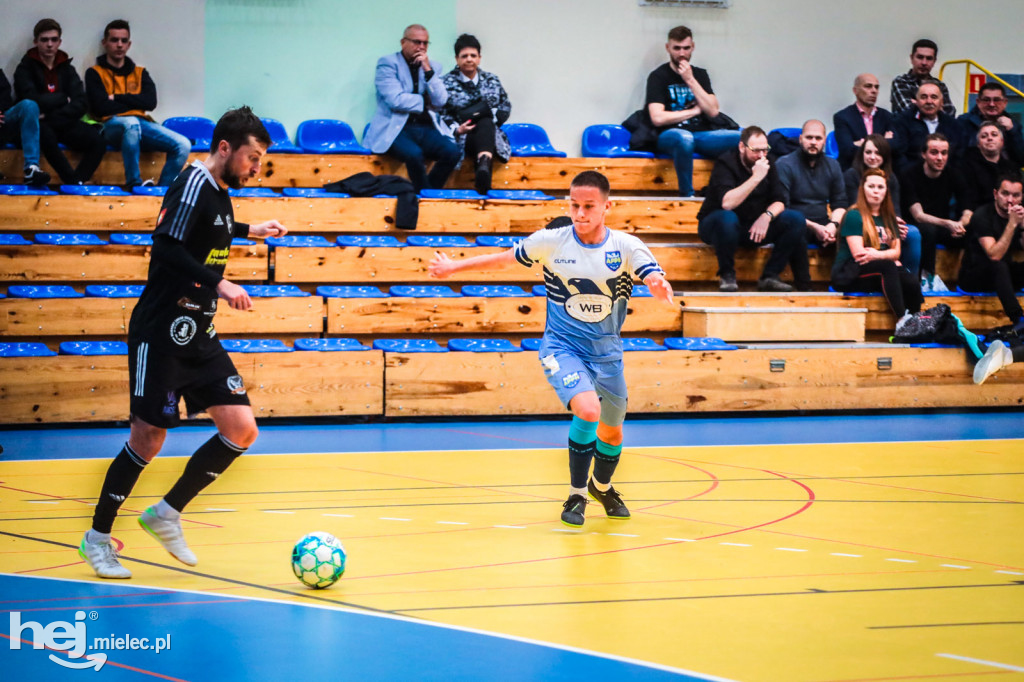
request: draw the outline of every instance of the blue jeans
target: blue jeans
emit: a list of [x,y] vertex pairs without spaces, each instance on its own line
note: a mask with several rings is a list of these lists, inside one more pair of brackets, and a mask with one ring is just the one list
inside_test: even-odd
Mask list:
[[707,158],[715,159],[722,154],[738,145],[741,132],[737,130],[716,130],[700,132],[692,132],[679,128],[673,128],[660,133],[657,142],[657,152],[671,156],[676,170],[680,196],[685,197],[693,196],[694,190],[692,182],[693,166],[693,153],[698,153]]
[[[792,257],[802,248],[806,262],[805,220],[802,213],[789,209],[783,211],[770,222],[765,238],[759,243],[753,242],[749,236],[750,225],[742,226],[735,211],[719,209],[706,216],[698,223],[698,233],[701,240],[714,246],[718,262],[718,277],[735,277],[735,252],[739,246],[756,248],[768,244],[773,244],[772,252],[764,267],[761,279],[771,277],[778,278]],[[793,273],[799,280],[801,274]]]
[[[454,169],[461,159],[462,152],[456,143],[443,135],[431,125],[422,125],[408,122],[388,149],[388,153],[405,163],[410,180],[417,192],[425,188],[432,189],[441,189]],[[426,171],[425,159],[436,159],[429,175]]]
[[907,227],[908,231],[905,239],[901,240],[901,256],[900,260],[904,268],[916,277],[919,277],[919,273],[921,260],[922,240],[920,231],[916,226],[908,224]]
[[10,130],[2,137],[17,142],[19,136],[24,159],[24,168],[34,165],[38,166],[40,159],[40,145],[39,112],[38,104],[33,100],[22,100],[4,112],[5,121],[0,131]]
[[158,181],[158,185],[165,186],[170,185],[187,162],[192,143],[182,135],[155,123],[140,118],[115,116],[104,122],[103,135],[109,145],[121,147],[127,186],[139,185],[142,181],[139,165],[140,151],[155,151],[167,153],[166,161]]

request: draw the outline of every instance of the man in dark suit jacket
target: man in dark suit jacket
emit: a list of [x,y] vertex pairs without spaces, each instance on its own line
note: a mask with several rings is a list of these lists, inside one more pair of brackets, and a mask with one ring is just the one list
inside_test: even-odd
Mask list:
[[892,146],[896,143],[893,141],[895,125],[893,113],[876,106],[879,89],[879,81],[873,74],[863,73],[856,77],[853,87],[853,92],[856,99],[855,103],[835,113],[833,117],[834,131],[839,153],[838,160],[843,171],[850,168],[856,152],[861,146],[866,136],[872,134],[883,135]]
[[937,81],[926,81],[919,86],[915,104],[895,117],[896,131],[893,148],[898,170],[902,173],[913,167],[920,165],[929,134],[940,133],[949,141],[949,160],[954,164],[959,164],[964,148],[961,137],[961,129],[954,118],[943,111],[943,97]]

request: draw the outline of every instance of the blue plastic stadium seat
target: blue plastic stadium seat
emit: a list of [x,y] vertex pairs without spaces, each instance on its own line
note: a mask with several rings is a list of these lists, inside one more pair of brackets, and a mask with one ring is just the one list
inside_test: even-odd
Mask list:
[[404,247],[405,244],[392,235],[342,235],[336,238],[337,245],[343,247],[382,248],[395,248]]
[[664,339],[665,346],[674,350],[703,351],[715,351],[736,350],[737,346],[726,343],[721,339],[710,337],[669,337]]
[[803,130],[799,127],[781,127],[770,130],[769,135],[777,132],[788,138],[798,138],[801,134]]
[[834,132],[829,132],[826,137],[825,144],[825,155],[834,159],[838,159],[839,154],[838,145],[836,141]]
[[52,196],[58,193],[43,186],[38,187],[22,185],[0,185],[0,195],[10,195],[14,196],[21,195]]
[[162,197],[165,196],[168,188],[165,186],[155,186],[136,186],[131,189],[132,194],[140,196],[158,196]]
[[282,196],[268,187],[247,187],[239,189],[228,189],[229,196],[244,198],[278,198]]
[[309,187],[297,188],[289,187],[282,189],[282,194],[288,197],[311,198],[350,198],[350,194],[337,192],[330,192],[321,188]]
[[78,298],[83,297],[82,293],[78,292],[69,285],[11,285],[8,289],[8,296],[15,298],[46,299],[49,298]]
[[405,240],[408,246],[439,248],[446,248],[450,247],[461,248],[467,248],[476,246],[464,237],[456,235],[411,235]]
[[17,234],[0,234],[0,246],[13,246],[30,245],[32,242]]
[[35,236],[35,242],[39,244],[52,245],[87,245],[91,246],[106,245],[108,242],[99,238],[97,235],[88,233],[37,233]]
[[667,350],[666,346],[659,344],[652,338],[632,338],[628,337],[622,339],[623,345],[623,350],[627,352],[636,351],[663,351]]
[[228,339],[220,341],[222,345],[228,352],[247,353],[286,352],[294,352],[293,348],[285,344],[283,341],[275,339]]
[[318,286],[316,290],[316,295],[328,298],[381,298],[390,296],[377,287],[365,285],[350,285],[344,286],[333,285],[329,286]]
[[630,296],[636,298],[641,297],[653,297],[648,286],[640,284],[634,285]]
[[123,233],[113,233],[109,236],[111,244],[145,246],[153,246],[153,238],[151,234]]
[[879,297],[882,295],[881,292],[842,292],[836,290],[830,285],[827,290],[832,293],[839,293],[844,296],[853,297]]
[[932,342],[927,343],[913,343],[909,344],[910,347],[919,348],[924,348],[928,349],[933,348],[960,348],[964,347],[960,345],[948,344],[944,344]]
[[393,297],[426,298],[444,298],[461,297],[461,294],[454,291],[450,286],[442,285],[398,285],[390,287],[389,293]]
[[192,151],[209,151],[215,126],[213,121],[204,117],[173,117],[165,120],[162,125],[181,134],[190,140],[192,144]]
[[436,341],[429,339],[379,339],[373,341],[373,348],[387,352],[408,353],[439,353],[448,352],[447,349],[439,345]]
[[292,142],[284,126],[280,121],[270,118],[260,118],[271,138],[272,143],[266,152],[271,153],[302,153],[302,149]]
[[58,354],[41,343],[33,342],[19,342],[17,343],[0,343],[0,357],[44,357],[55,356]]
[[533,297],[532,293],[528,293],[519,286],[513,285],[467,285],[462,287],[462,296],[487,297],[503,298],[516,297]]
[[546,285],[542,284],[538,284],[533,286],[531,291],[534,296],[542,296],[547,297],[547,292]]
[[486,197],[490,199],[499,200],[511,200],[524,201],[541,200],[545,201],[554,200],[557,198],[538,190],[492,190],[487,193]]
[[87,285],[85,292],[86,296],[92,297],[109,298],[138,298],[146,286],[139,284],[137,285]]
[[627,158],[654,158],[654,154],[650,152],[629,150],[630,133],[623,126],[609,124],[591,125],[584,130],[582,142],[582,154],[586,157]]
[[507,339],[499,338],[457,338],[451,339],[448,343],[448,349],[452,351],[483,353],[506,352],[522,352],[522,348],[515,345]]
[[266,245],[277,247],[297,247],[301,248],[316,247],[333,247],[332,243],[324,237],[319,235],[287,235],[280,237],[268,237],[265,241]]
[[297,126],[296,143],[306,152],[325,154],[353,154],[368,155],[372,152],[358,143],[350,126],[344,121],[327,119],[305,120]]
[[231,242],[231,246],[247,246],[256,245],[257,241],[245,238],[233,238]]
[[309,297],[311,294],[302,290],[297,285],[242,285],[251,297],[264,298],[289,297]]
[[452,189],[448,190],[442,189],[424,189],[419,192],[420,197],[427,199],[467,200],[479,201],[488,199],[486,195],[481,195],[474,190],[466,189]]
[[568,154],[554,149],[545,130],[539,125],[527,123],[505,123],[502,128],[510,142],[512,156],[531,157],[552,157],[565,158]]
[[116,355],[128,355],[128,349],[127,343],[120,341],[71,341],[59,343],[59,352],[63,355],[95,356]]
[[525,237],[520,236],[504,235],[480,235],[475,238],[475,242],[476,246],[489,247],[511,248]]
[[981,297],[991,297],[997,295],[995,291],[967,291],[958,286],[957,285],[955,292],[948,292],[953,295],[959,295]]
[[85,196],[130,196],[130,194],[118,186],[108,185],[61,185],[60,189],[62,193],[70,195]]
[[520,344],[522,349],[528,351],[538,351],[542,340],[541,338],[523,338]]
[[369,351],[370,347],[361,343],[357,339],[351,338],[307,338],[303,339],[297,339],[294,346],[296,351],[319,351],[323,352],[346,351]]

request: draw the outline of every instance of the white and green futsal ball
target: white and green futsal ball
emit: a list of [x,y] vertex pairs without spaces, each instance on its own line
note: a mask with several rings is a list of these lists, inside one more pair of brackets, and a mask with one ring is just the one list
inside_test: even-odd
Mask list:
[[346,552],[341,542],[334,536],[325,532],[313,532],[300,539],[293,548],[291,561],[294,574],[304,584],[315,589],[327,588],[336,582],[345,572]]

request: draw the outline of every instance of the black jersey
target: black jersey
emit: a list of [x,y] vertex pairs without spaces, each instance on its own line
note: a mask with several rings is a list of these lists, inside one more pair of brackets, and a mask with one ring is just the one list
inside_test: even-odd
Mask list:
[[231,202],[227,191],[219,186],[203,163],[196,161],[179,175],[165,195],[154,232],[154,251],[163,246],[182,247],[200,268],[190,272],[174,265],[175,260],[153,257],[150,262],[146,286],[132,314],[129,329],[129,343],[148,342],[155,350],[177,356],[201,356],[220,349],[213,323],[218,298],[216,288],[226,267],[232,237],[247,237],[249,225],[234,222]]

